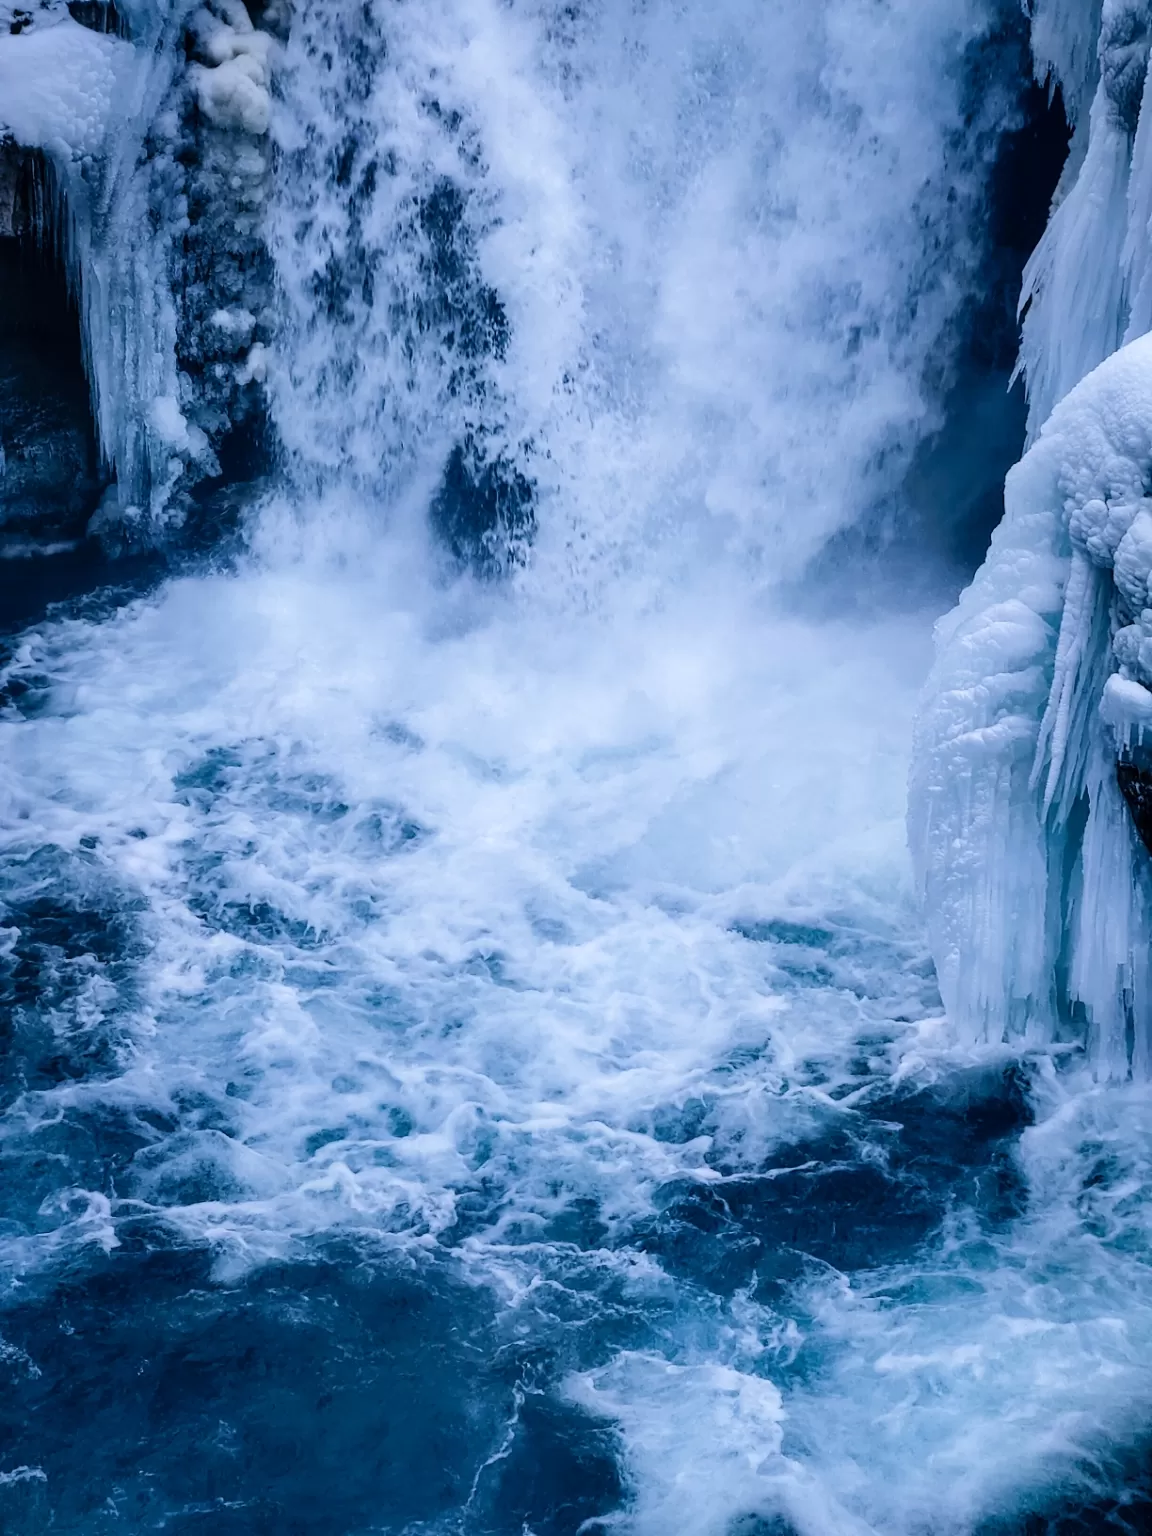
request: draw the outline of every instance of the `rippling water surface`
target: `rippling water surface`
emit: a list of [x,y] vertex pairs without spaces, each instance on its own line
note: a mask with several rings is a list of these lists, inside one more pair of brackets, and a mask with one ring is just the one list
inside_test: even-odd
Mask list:
[[975,1],[716,5],[299,2],[280,69],[273,232],[282,333],[270,376],[282,464],[249,515],[243,547],[134,595],[74,603],[10,637],[3,663],[0,1218],[0,1511],[9,1530],[363,1536],[370,1532],[799,1536],[1142,1528],[1140,1437],[1152,1394],[1146,1089],[1094,1089],[1061,1054],[952,1048],[907,874],[903,817],[910,727],[932,633],[957,579],[906,492],[916,449],[939,427],[987,255],[978,230],[997,133],[1015,109],[1019,44]]

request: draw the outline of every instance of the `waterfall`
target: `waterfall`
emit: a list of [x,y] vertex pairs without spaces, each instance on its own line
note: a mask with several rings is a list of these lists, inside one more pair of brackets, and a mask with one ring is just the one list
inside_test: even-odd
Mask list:
[[[435,1536],[895,1536],[1020,1534],[1152,1510],[1144,1466],[1151,1399],[1144,862],[1131,809],[1143,793],[1147,434],[1142,9],[1014,0],[272,0],[0,0],[0,235],[41,272],[83,359],[100,481],[75,544],[93,553],[89,584],[4,617],[0,655],[0,1525],[23,1531]],[[50,390],[0,326],[0,520],[55,451],[48,436],[16,438],[4,403]],[[1024,404],[1007,390],[1021,283],[1030,438],[987,560],[930,646],[1005,465],[1025,448]],[[1004,208],[1024,184],[1042,206],[1065,124],[1074,134],[1047,231],[1028,269]],[[32,587],[62,553],[0,524],[0,559]]]

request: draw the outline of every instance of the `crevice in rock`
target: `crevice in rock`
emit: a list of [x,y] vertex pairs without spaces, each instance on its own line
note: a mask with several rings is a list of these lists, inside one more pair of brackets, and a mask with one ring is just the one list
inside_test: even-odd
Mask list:
[[1152,773],[1147,766],[1141,766],[1127,757],[1122,757],[1117,763],[1117,780],[1133,822],[1146,850],[1152,856]]

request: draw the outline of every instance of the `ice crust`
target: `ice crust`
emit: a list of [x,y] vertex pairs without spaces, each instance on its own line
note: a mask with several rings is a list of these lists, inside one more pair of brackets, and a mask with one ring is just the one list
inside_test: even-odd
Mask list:
[[1146,861],[1115,783],[1117,754],[1139,744],[1152,717],[1149,576],[1152,571],[1152,338],[1140,338],[1109,358],[1058,405],[1032,448],[1007,479],[1005,516],[983,567],[955,610],[938,628],[938,652],[919,726],[910,815],[941,984],[950,1017],[966,1039],[1074,1039],[1082,1010],[1097,1070],[1105,1077],[1147,1072],[1149,1061],[1148,922]]
[[[0,7],[0,133],[48,156],[57,206],[47,236],[61,242],[81,309],[85,354],[100,448],[116,477],[116,491],[100,511],[101,531],[115,542],[153,542],[184,520],[191,489],[219,472],[216,450],[234,425],[259,406],[260,351],[268,333],[268,295],[259,228],[267,189],[271,35],[256,31],[241,0],[122,6],[130,37],[104,35],[78,24],[58,0],[43,0],[14,23],[15,7]],[[250,327],[212,326],[207,316],[225,309],[254,316]],[[191,424],[173,433],[167,401]]]
[[981,572],[938,631],[938,659],[926,690],[912,780],[910,826],[944,998],[961,1038],[1086,1043],[1096,1071],[1105,1078],[1149,1071],[1149,886],[1144,855],[1117,785],[1116,760],[1143,751],[1152,717],[1149,570],[1152,559],[1152,349],[1145,336],[1152,322],[1152,113],[1146,109],[1150,12],[1143,4],[1105,3],[1099,10],[1055,5],[1037,10],[1037,67],[1059,77],[1070,103],[1088,99],[1049,227],[1026,272],[1022,366],[1028,379],[1034,445],[1006,481],[1005,515]]

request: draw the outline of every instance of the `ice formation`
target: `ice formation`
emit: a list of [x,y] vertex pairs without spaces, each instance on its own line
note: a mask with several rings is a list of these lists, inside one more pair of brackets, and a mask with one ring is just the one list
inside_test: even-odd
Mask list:
[[[1026,273],[1023,366],[1028,382],[1035,442],[1006,484],[1005,515],[983,568],[938,632],[938,655],[922,709],[912,788],[911,825],[945,1003],[962,1037],[981,1040],[1023,1038],[1085,1043],[1100,1076],[1146,1075],[1152,1065],[1152,992],[1149,979],[1150,905],[1145,778],[1152,731],[1152,499],[1152,234],[1152,110],[1148,110],[1149,7],[1106,0],[1100,12],[1059,4],[1038,9],[1039,65],[1058,75],[1074,108],[1088,99],[1050,226]],[[1095,51],[1086,45],[1098,23]]]
[[[13,1530],[407,1531],[708,1536],[974,1536],[992,1520],[1123,1492],[1122,1454],[1152,1405],[1148,1086],[1102,1091],[1052,1053],[950,1043],[905,866],[903,781],[929,620],[905,609],[866,625],[784,606],[779,589],[840,600],[883,566],[811,559],[838,532],[898,503],[917,438],[933,426],[980,272],[997,135],[1018,118],[1023,15],[992,0],[297,0],[288,31],[273,7],[122,0],[115,12],[77,0],[8,16],[0,43],[15,141],[45,159],[82,304],[103,443],[118,472],[106,536],[162,537],[257,465],[266,404],[278,460],[230,562],[193,556],[142,596],[111,591],[39,616],[0,649],[0,1447],[0,1525]],[[1103,1073],[1139,1066],[1141,876],[1116,762],[1139,776],[1149,701],[1146,342],[1136,341],[1066,399],[1014,477],[992,558],[950,625],[922,725],[916,802],[943,988],[970,1037],[1092,1035]],[[1100,219],[1137,186],[1140,14],[1039,0],[1033,37],[1080,127],[1062,225],[1094,256]],[[1055,236],[1031,317],[1094,303]],[[1069,376],[1123,337],[1114,312],[1091,345],[1069,335]],[[29,49],[44,52],[51,93],[23,89]]]
[[1033,434],[1062,396],[1124,341],[1144,333],[1152,324],[1152,115],[1141,110],[1147,90],[1150,14],[1144,0],[1043,0],[1036,5],[1032,33],[1037,72],[1062,93],[1076,132],[1049,226],[1026,269],[1022,305],[1024,318],[1020,365],[1027,380]]
[[1139,748],[1152,713],[1147,638],[1152,629],[1147,583],[1152,566],[1152,522],[1146,490],[1152,465],[1152,340],[1142,338],[1113,355],[1062,401],[1006,485],[1006,511],[984,566],[938,633],[939,653],[922,718],[913,792],[913,840],[920,853],[936,960],[947,1008],[963,1032],[980,1039],[1031,1033],[1038,1038],[1073,1038],[1079,1011],[1092,1031],[1093,1052],[1106,1075],[1145,1065],[1149,1042],[1140,1022],[1151,1004],[1146,970],[1148,881],[1116,779],[1116,757]]
[[[48,167],[43,237],[62,242],[79,305],[99,444],[117,485],[99,513],[100,531],[115,541],[148,542],[185,520],[198,487],[221,476],[220,458],[240,433],[259,433],[262,414],[262,347],[269,334],[269,279],[260,225],[267,189],[271,32],[255,28],[242,0],[211,0],[206,6],[121,4],[116,32],[81,25],[60,0],[17,6],[0,4],[0,145],[42,152]],[[265,8],[264,26],[275,24],[274,8]]]

